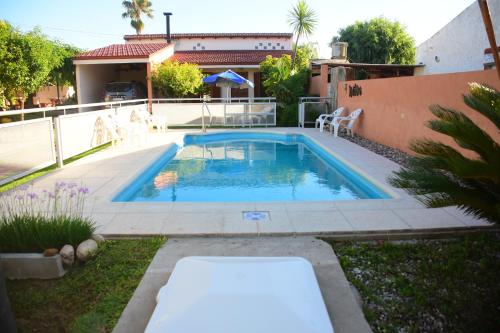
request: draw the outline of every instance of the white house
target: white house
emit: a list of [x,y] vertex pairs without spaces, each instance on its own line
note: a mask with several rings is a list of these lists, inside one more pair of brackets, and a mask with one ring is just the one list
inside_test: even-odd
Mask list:
[[[492,61],[491,50],[487,51],[490,47],[478,3],[475,1],[451,21],[430,38],[418,46],[416,52],[416,62],[426,65],[415,69],[415,75],[437,74],[442,73],[473,71],[481,70],[490,65]],[[500,0],[488,1],[489,8],[495,34],[499,43],[500,35]]]
[[[152,98],[151,73],[153,66],[168,59],[197,64],[206,73],[215,73],[230,69],[247,78],[255,84],[255,88],[245,89],[233,89],[231,97],[259,97],[265,95],[261,85],[259,65],[268,55],[276,57],[292,53],[292,33],[199,33],[165,34],[124,35],[125,44],[116,44],[79,54],[73,59],[76,67],[77,94],[79,103],[89,103],[101,101],[105,83],[113,81],[126,81],[135,80],[144,83],[148,89],[148,98]],[[221,97],[220,88],[214,87],[212,91],[212,97]]]

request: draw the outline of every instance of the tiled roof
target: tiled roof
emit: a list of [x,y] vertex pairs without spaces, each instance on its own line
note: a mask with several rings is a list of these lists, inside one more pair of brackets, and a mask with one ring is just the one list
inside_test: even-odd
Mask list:
[[282,50],[276,50],[268,51],[260,50],[256,51],[250,50],[215,50],[213,51],[177,51],[170,59],[182,62],[195,63],[201,65],[214,65],[237,64],[255,65],[265,60],[266,56],[270,55],[274,57],[280,57],[285,54],[291,55],[292,51]]
[[74,57],[75,60],[106,59],[113,59],[136,58],[148,58],[152,54],[170,45],[166,43],[142,43],[140,44],[115,44],[93,50],[82,53]]
[[[171,39],[190,38],[291,38],[293,34],[289,33],[178,33],[176,34],[171,34]],[[144,34],[140,35],[125,35],[124,40],[145,39],[160,39],[158,38],[166,39],[167,35],[165,34]]]

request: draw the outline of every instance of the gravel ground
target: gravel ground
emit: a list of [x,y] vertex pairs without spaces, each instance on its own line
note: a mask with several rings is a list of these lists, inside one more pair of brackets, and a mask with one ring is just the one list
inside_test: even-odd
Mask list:
[[375,153],[385,157],[400,165],[404,167],[408,167],[410,155],[404,152],[397,149],[380,144],[354,134],[354,136],[347,135],[345,131],[343,131],[338,135],[343,138],[359,145]]

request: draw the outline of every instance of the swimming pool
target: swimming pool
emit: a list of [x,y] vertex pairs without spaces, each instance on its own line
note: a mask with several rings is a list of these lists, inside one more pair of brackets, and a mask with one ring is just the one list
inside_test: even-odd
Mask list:
[[280,201],[314,201],[337,200],[380,199],[391,198],[387,193],[364,177],[354,171],[308,137],[300,134],[287,134],[256,132],[224,132],[204,135],[185,135],[183,144],[171,146],[165,153],[113,198],[114,202],[253,202]]

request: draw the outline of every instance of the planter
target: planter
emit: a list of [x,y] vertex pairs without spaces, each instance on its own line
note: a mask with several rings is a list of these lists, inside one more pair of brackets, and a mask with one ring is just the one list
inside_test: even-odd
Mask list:
[[43,254],[35,253],[10,253],[8,254],[0,254],[0,263],[2,266],[3,272],[6,278],[11,279],[51,279],[58,278],[64,275],[66,272],[63,267],[60,254],[49,257],[44,257]]

